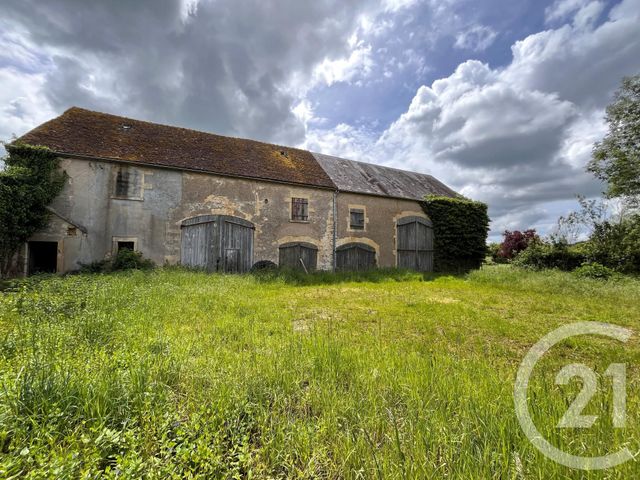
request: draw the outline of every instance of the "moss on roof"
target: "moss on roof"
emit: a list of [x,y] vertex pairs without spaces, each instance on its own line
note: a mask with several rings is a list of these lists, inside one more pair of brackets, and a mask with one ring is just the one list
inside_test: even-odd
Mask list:
[[46,146],[60,154],[78,155],[101,159],[121,160],[173,168],[195,170],[223,175],[245,177],[329,188],[335,188],[334,184],[310,152],[289,147],[284,147],[251,140],[228,137],[182,128],[157,124],[73,107],[58,117],[39,126],[17,140],[23,143]]

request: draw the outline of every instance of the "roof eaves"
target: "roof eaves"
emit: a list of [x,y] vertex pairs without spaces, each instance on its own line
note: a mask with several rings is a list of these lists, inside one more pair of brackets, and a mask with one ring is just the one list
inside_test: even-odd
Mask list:
[[213,175],[228,178],[236,178],[273,183],[300,186],[325,190],[337,190],[337,185],[328,186],[299,182],[280,180],[272,178],[236,175],[221,173],[205,169],[201,169],[153,163],[136,160],[129,160],[117,158],[95,156],[71,153],[67,152],[55,151],[53,152],[60,157],[99,161],[114,163],[122,163],[134,166],[142,166],[150,168],[198,173]]

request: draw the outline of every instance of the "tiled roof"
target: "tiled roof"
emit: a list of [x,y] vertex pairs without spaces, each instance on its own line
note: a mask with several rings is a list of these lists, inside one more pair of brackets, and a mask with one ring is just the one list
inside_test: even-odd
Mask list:
[[316,159],[324,169],[340,191],[403,198],[415,200],[421,200],[427,195],[434,195],[456,197],[457,193],[431,175],[402,170],[320,154],[314,153]]
[[273,145],[256,141],[228,137],[181,128],[151,123],[73,107],[60,116],[45,123],[24,135],[17,141],[29,144],[46,146],[58,153],[84,156],[93,158],[119,160],[233,176],[254,178],[320,187],[336,188],[310,152],[298,149]]
[[419,200],[430,194],[454,197],[458,194],[432,176],[314,153],[299,149],[274,145],[251,140],[228,137],[176,127],[157,124],[73,107],[57,117],[37,127],[18,139],[17,142],[48,147],[57,153],[99,159],[124,161],[238,177],[244,177],[333,189],[341,191]]

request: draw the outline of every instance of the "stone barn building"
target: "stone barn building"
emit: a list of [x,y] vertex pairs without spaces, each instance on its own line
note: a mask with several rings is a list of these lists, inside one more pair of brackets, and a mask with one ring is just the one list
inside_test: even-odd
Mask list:
[[338,158],[297,149],[145,122],[73,107],[60,116],[32,130],[17,141],[47,147],[57,153],[69,178],[63,191],[50,206],[51,216],[49,227],[30,238],[18,258],[17,271],[23,273],[74,271],[86,264],[107,258],[123,248],[135,249],[158,264],[181,264],[220,271],[245,272],[257,261],[266,260],[288,267],[326,270],[383,267],[404,267],[427,271],[433,269],[433,230],[418,201],[428,194],[454,196],[458,194],[431,176]]

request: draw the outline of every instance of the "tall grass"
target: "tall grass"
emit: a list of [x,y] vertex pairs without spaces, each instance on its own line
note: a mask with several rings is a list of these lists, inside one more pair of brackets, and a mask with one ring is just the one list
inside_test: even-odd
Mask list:
[[[212,275],[175,269],[114,274],[43,278],[14,285],[0,295],[0,477],[5,478],[80,477],[237,478],[634,478],[640,470],[635,461],[604,473],[571,471],[546,459],[533,448],[521,432],[513,410],[512,389],[516,368],[529,347],[552,328],[576,320],[601,320],[637,328],[640,310],[640,283],[631,279],[608,283],[579,279],[564,273],[525,273],[498,267],[458,277],[421,275],[402,271],[332,274],[267,273],[254,276]],[[637,372],[640,349],[635,339],[622,349],[612,341],[585,339],[560,345],[546,361],[532,386],[532,411],[541,431],[557,444],[575,453],[606,453],[624,445],[639,450]],[[595,365],[600,373],[613,361],[629,362],[629,427],[616,431],[604,417],[591,432],[560,432],[554,427],[579,387],[561,389],[553,384],[553,376],[568,359]],[[588,408],[610,407],[610,395],[604,394]]]

